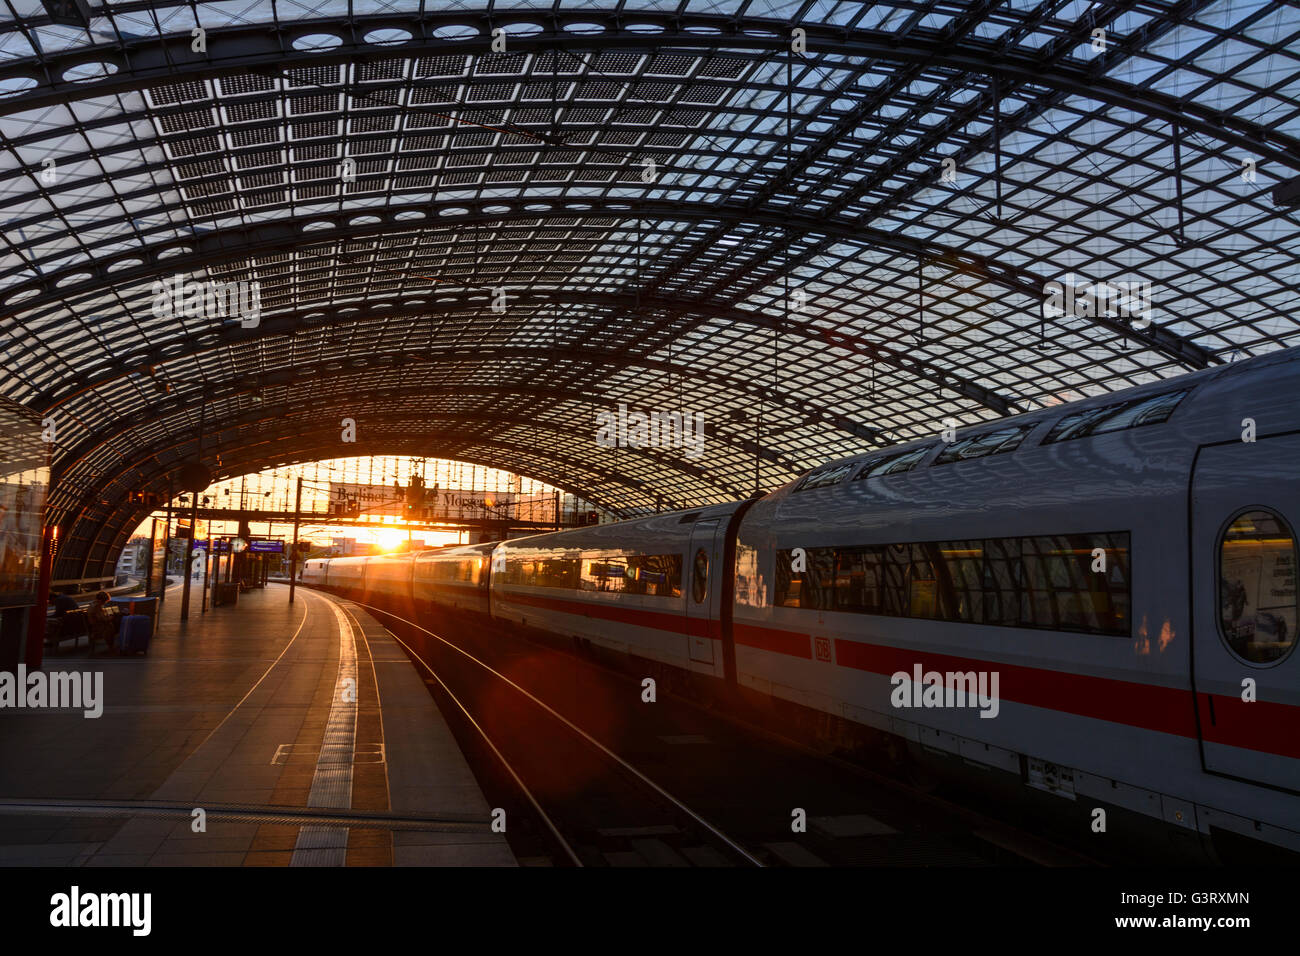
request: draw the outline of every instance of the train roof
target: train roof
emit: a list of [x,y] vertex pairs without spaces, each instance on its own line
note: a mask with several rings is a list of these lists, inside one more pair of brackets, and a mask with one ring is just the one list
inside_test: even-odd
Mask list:
[[430,560],[448,556],[479,555],[490,553],[500,541],[493,541],[470,544],[450,545],[434,549],[425,549],[414,553],[417,560]]
[[1300,347],[1294,347],[1243,360],[1147,383],[1129,388],[967,425],[958,425],[954,442],[942,443],[939,433],[824,462],[810,469],[775,492],[791,493],[825,486],[815,483],[817,476],[836,476],[825,485],[838,484],[848,474],[858,474],[860,465],[887,459],[891,461],[915,455],[916,461],[906,462],[908,469],[933,464],[933,459],[942,456],[932,454],[940,444],[956,444],[970,438],[1013,429],[1021,430],[1020,439],[1028,436],[1036,426],[1047,421],[1062,421],[1092,410],[1136,403],[1174,393],[1188,393],[1271,367],[1300,361]]
[[578,538],[590,539],[588,543],[597,544],[602,537],[622,535],[630,530],[644,528],[662,532],[691,525],[697,521],[730,516],[741,505],[741,501],[727,502],[636,517],[620,521],[580,527],[510,539],[500,543],[510,546],[543,547],[555,540],[574,541]]

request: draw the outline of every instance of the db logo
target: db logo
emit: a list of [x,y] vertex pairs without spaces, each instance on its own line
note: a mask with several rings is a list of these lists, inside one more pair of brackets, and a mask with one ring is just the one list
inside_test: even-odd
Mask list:
[[820,636],[815,636],[815,641],[816,657],[818,661],[831,662],[832,658],[831,645],[828,637]]

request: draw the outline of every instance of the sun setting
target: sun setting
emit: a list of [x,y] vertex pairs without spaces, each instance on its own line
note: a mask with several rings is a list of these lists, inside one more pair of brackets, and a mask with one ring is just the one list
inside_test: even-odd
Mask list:
[[[407,550],[408,533],[405,529],[391,528],[380,528],[356,533],[358,543],[372,543],[379,546],[385,554]],[[433,532],[417,530],[410,532],[410,540],[423,541],[424,548],[434,548],[461,543],[463,536],[460,532]]]

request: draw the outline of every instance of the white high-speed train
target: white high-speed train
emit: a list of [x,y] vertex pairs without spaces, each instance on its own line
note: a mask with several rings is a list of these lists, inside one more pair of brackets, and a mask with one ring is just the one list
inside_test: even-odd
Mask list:
[[824,465],[761,499],[414,556],[309,561],[303,581],[370,598],[469,609],[695,677],[732,699],[757,701],[838,738],[878,737],[937,763],[1053,804],[1072,826],[1095,828],[1099,807],[1128,832],[1177,836],[1220,859],[1273,848],[1300,853],[1300,655],[1296,655],[1296,529],[1300,522],[1300,348],[997,421]]

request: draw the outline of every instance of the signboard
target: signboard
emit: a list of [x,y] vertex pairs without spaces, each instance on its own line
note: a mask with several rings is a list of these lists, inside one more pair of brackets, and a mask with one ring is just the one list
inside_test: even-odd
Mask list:
[[268,553],[283,554],[285,549],[283,540],[255,540],[250,542],[248,550],[253,553]]
[[332,513],[362,517],[377,516],[417,517],[424,520],[483,519],[517,519],[519,497],[516,493],[463,489],[425,489],[413,512],[407,510],[406,489],[385,485],[330,482],[330,509]]
[[0,399],[0,607],[32,605],[36,603],[42,542],[42,524],[49,478],[49,443],[42,440],[42,426],[39,418],[23,407],[5,399]]
[[376,485],[340,482],[330,482],[329,500],[331,513],[339,513],[348,514],[358,512],[362,515],[405,515],[405,491],[389,485]]
[[432,517],[461,518],[514,518],[518,497],[515,493],[450,489],[426,492],[423,507],[428,508]]

